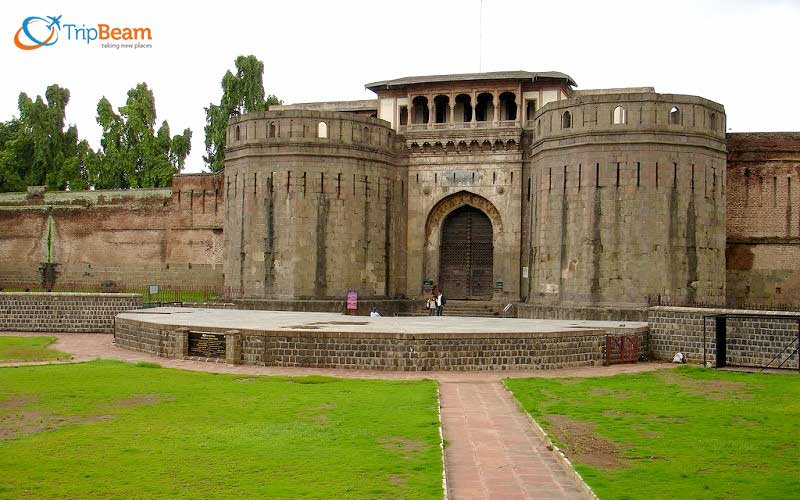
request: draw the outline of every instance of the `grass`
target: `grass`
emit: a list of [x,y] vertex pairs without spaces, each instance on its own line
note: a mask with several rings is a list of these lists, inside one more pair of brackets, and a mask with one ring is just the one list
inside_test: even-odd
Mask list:
[[283,498],[305,497],[326,498],[442,498],[442,468],[438,429],[436,384],[431,381],[383,381],[322,378],[251,377],[183,371],[111,361],[98,361],[87,363],[0,369],[0,471],[0,498],[38,497]]
[[800,496],[800,378],[795,374],[759,374],[716,371],[695,367],[681,367],[674,370],[582,379],[518,379],[505,381],[523,406],[548,432],[557,444],[563,448],[587,482],[601,498],[787,498]]
[[69,359],[71,355],[48,347],[57,340],[55,337],[43,336],[24,337],[0,336],[0,362],[21,361],[39,361],[48,360]]

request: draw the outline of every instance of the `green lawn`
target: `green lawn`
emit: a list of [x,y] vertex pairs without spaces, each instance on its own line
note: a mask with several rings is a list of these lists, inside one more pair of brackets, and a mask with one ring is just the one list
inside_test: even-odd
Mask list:
[[583,379],[507,379],[506,384],[526,409],[565,451],[588,483],[601,498],[800,498],[800,376],[791,373],[774,375],[727,372],[684,366],[673,370]]
[[239,498],[274,497],[359,498],[442,498],[442,469],[438,427],[436,383],[429,381],[394,381],[234,376],[167,369],[148,363],[134,364],[106,361],[88,363],[0,369],[0,497],[84,497]]
[[17,361],[35,361],[46,360],[67,359],[71,358],[69,354],[47,347],[58,339],[54,337],[44,336],[24,337],[0,336],[0,362]]
[[583,477],[601,498],[800,498],[800,376],[790,373],[777,375],[727,372],[684,366],[673,370],[583,379],[527,379],[507,380],[506,384],[525,408],[548,432],[556,443],[564,449]]

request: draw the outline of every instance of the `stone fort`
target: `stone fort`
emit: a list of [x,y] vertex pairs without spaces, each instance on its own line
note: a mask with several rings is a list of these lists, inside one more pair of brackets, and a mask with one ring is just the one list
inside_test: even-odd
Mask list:
[[108,191],[50,192],[31,187],[27,193],[0,193],[0,288],[38,288],[47,273],[54,288],[136,290],[151,284],[215,288],[255,307],[329,301],[338,305],[347,290],[357,290],[363,299],[401,304],[424,298],[436,286],[449,298],[532,304],[543,308],[640,307],[657,298],[674,303],[797,304],[800,298],[800,133],[726,133],[725,107],[702,97],[657,93],[652,87],[580,90],[570,76],[557,72],[510,71],[401,78],[366,84],[375,100],[274,105],[269,111],[244,115],[229,122],[224,173],[176,175],[171,188]]

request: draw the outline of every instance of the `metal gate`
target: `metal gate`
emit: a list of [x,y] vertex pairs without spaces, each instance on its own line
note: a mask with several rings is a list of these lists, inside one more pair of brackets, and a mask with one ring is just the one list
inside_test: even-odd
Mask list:
[[443,223],[440,256],[440,285],[446,297],[454,299],[490,299],[492,295],[493,265],[493,237],[491,220],[483,212],[470,206],[464,206],[450,213]]
[[629,363],[637,363],[639,358],[639,339],[638,335],[606,335],[605,358],[605,365]]

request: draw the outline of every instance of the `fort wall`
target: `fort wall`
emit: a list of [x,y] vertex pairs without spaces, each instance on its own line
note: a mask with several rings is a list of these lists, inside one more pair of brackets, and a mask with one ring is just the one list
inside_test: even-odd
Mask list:
[[727,262],[728,302],[758,304],[800,304],[800,133],[728,133]]
[[330,112],[291,110],[249,114],[229,124],[224,184],[226,204],[225,235],[225,285],[245,298],[296,299],[342,297],[348,289],[358,290],[362,297],[399,297],[405,289],[405,218],[407,187],[406,171],[398,167],[403,150],[395,145],[395,133],[386,122],[373,118]]
[[535,114],[531,138],[530,194],[526,193],[531,239],[527,260],[530,270],[529,301],[545,305],[582,306],[646,304],[647,295],[660,295],[671,300],[722,301],[725,297],[725,119],[723,106],[698,97],[648,93],[589,95],[548,104]]
[[220,177],[212,174],[175,175],[172,188],[65,192],[50,192],[32,187],[28,193],[0,193],[0,284],[0,288],[39,289],[44,287],[41,268],[44,263],[51,263],[55,270],[52,289],[100,290],[104,286],[110,290],[140,290],[151,284],[184,287],[222,287],[222,225],[224,214],[224,201]]

